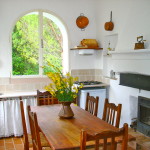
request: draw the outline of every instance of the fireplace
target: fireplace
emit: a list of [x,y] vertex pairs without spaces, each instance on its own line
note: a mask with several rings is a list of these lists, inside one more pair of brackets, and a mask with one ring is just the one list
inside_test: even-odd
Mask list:
[[140,133],[141,132],[146,135],[150,137],[150,98],[143,97],[139,96],[138,99],[138,116],[137,125],[137,129]]

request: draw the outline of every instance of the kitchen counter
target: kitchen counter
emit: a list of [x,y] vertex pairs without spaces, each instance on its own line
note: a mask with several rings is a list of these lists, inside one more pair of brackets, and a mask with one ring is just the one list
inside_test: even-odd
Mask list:
[[83,88],[90,87],[106,87],[110,85],[103,83],[100,84],[88,85],[84,85]]
[[[106,88],[110,85],[105,83],[101,83],[99,84],[92,84],[88,85],[84,85],[82,86],[84,87],[79,90],[86,89],[97,89]],[[78,84],[73,84],[77,87],[81,85]]]
[[[0,93],[0,98],[6,98],[13,97],[17,97],[32,96],[36,96],[37,95],[37,91],[36,90],[34,91],[19,91],[21,92],[17,91],[19,92],[16,91],[12,92]],[[84,85],[83,89],[84,88],[94,88],[92,89],[97,88],[105,88],[109,86],[108,84],[102,83],[103,84],[89,85]]]
[[13,97],[17,97],[30,96],[36,96],[37,95],[37,91],[28,91],[22,92],[24,91],[20,92],[14,91],[16,92],[12,92],[0,93],[0,98],[6,98]]

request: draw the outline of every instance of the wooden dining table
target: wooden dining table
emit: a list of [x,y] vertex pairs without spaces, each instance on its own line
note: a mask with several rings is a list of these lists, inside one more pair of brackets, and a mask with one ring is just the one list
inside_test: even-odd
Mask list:
[[93,115],[81,108],[77,106],[73,105],[71,105],[71,107],[74,113],[74,117],[71,119],[65,119],[59,118],[58,114],[61,108],[61,104],[54,104],[52,105],[34,106],[30,107],[32,112],[36,112],[38,121],[38,124],[41,131],[45,136],[50,145],[53,150],[72,149],[79,148],[80,146],[80,134],[82,129],[87,131],[88,133],[92,134],[100,132],[106,130],[113,130],[117,131],[118,129],[97,117]]

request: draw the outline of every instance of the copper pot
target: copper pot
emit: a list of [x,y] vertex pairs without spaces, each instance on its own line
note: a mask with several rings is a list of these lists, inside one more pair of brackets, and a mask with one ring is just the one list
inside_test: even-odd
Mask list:
[[89,21],[87,17],[85,17],[82,13],[76,20],[76,24],[79,28],[84,29],[89,23]]
[[112,31],[114,27],[114,25],[112,21],[112,12],[111,10],[110,18],[110,22],[106,22],[104,26],[105,30],[108,31]]
[[106,22],[104,28],[105,26],[105,30],[110,31],[112,31],[114,27],[114,26],[113,22],[109,21],[111,22]]

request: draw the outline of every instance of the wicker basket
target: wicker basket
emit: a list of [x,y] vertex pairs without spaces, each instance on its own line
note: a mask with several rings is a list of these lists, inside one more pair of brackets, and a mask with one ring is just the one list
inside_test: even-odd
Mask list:
[[98,48],[99,46],[97,41],[95,40],[97,39],[84,39],[81,41],[81,45],[88,48]]

